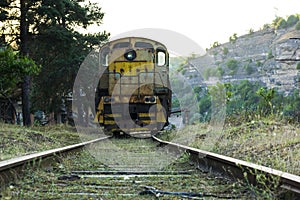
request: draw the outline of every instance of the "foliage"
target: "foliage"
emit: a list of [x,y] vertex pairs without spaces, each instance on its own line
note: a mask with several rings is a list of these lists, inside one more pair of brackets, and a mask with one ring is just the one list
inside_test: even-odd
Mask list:
[[260,67],[264,64],[259,60],[257,60],[256,63],[257,66]]
[[254,69],[251,67],[249,63],[248,63],[244,65],[244,68],[247,74],[249,75],[253,73],[254,73]]
[[[71,92],[74,80],[81,63],[92,48],[100,45],[107,40],[109,35],[105,31],[93,34],[83,34],[77,31],[78,28],[84,29],[93,24],[100,25],[102,22],[104,14],[96,3],[87,3],[82,0],[78,1],[70,0],[38,0],[36,1],[26,1],[26,13],[25,13],[28,30],[27,36],[28,52],[30,56],[37,64],[42,66],[41,73],[33,79],[32,102],[34,110],[41,109],[51,112],[56,111],[59,107],[63,96]],[[20,22],[19,21],[20,14],[19,1],[15,0],[8,2],[2,7],[0,12],[3,16],[0,17],[2,21],[1,28],[1,34],[7,34],[13,37],[6,37],[7,42],[19,49]]]
[[296,66],[296,69],[300,70],[300,62],[298,62]]
[[262,96],[262,100],[259,105],[261,114],[265,116],[268,114],[272,113],[273,115],[273,108],[272,99],[274,98],[275,94],[275,90],[273,89],[269,89],[262,87],[260,87],[256,92],[261,98]]
[[284,18],[277,16],[275,16],[277,17],[273,20],[272,25],[275,29],[287,28],[286,27],[286,22]]
[[298,21],[295,26],[296,31],[297,30],[300,30],[300,21]]
[[218,41],[215,41],[211,47],[211,48],[215,48],[221,45],[220,44]]
[[233,35],[229,37],[229,41],[233,43],[238,39],[237,34],[238,33],[234,33]]
[[11,48],[7,48],[0,51],[0,69],[1,73],[0,80],[0,90],[1,94],[8,96],[12,95],[13,91],[17,88],[18,84],[22,82],[22,79],[24,75],[34,75],[38,74],[40,70],[40,66],[35,64],[35,62],[31,59],[27,57],[21,57],[15,50],[14,52]]
[[256,104],[258,103],[259,99],[257,95],[256,94],[256,90],[259,88],[258,83],[252,83],[248,81],[241,81],[239,84],[231,85],[231,87],[227,87],[228,93],[230,93],[229,99],[227,103],[227,114],[230,115],[245,115],[246,119],[250,114],[250,113],[256,110]]
[[271,59],[275,57],[274,56],[271,49],[268,51],[267,59]]
[[249,33],[250,35],[254,33],[254,29],[252,27],[250,30],[249,28]]
[[230,59],[225,63],[227,68],[231,70],[231,74],[234,74],[238,68],[238,61],[234,59]]
[[296,23],[297,25],[299,21],[299,16],[295,14],[296,15],[291,15],[286,18],[288,19],[285,19],[282,17],[277,16],[274,20],[273,19],[272,26],[276,29],[282,29],[291,27],[295,25],[296,25],[296,28],[298,31]]
[[287,19],[287,26],[290,27],[294,26],[299,20],[298,16],[296,15],[290,15]]
[[[252,82],[245,80],[235,84],[227,83],[208,88],[206,89],[198,87],[194,90],[197,95],[197,99],[200,113],[200,121],[210,121],[212,114],[212,106],[216,107],[218,102],[222,107],[226,107],[226,116],[228,120],[234,120],[236,117],[244,120],[249,121],[257,117],[277,116],[281,118],[285,118],[289,121],[294,122],[300,121],[300,114],[299,110],[300,106],[300,101],[299,90],[295,90],[292,94],[285,96],[274,89],[273,88],[269,89],[257,82]],[[226,99],[226,106],[222,100],[216,101],[215,97]],[[226,90],[226,92],[221,94],[216,91]],[[242,122],[240,119],[238,123]]]
[[221,78],[225,73],[225,71],[221,68],[223,67],[219,66],[216,68],[208,68],[204,70],[203,75],[204,79],[207,80],[210,78],[208,77],[214,77]]
[[226,55],[227,55],[229,51],[228,48],[224,47],[223,50],[223,54]]
[[289,122],[299,122],[300,120],[300,101],[299,90],[295,90],[292,94],[284,98],[283,112],[283,116],[287,118]]
[[217,72],[220,78],[221,77],[225,74],[225,73],[224,69],[220,66],[217,67]]
[[262,29],[265,30],[267,30],[271,28],[271,25],[269,24],[264,24]]

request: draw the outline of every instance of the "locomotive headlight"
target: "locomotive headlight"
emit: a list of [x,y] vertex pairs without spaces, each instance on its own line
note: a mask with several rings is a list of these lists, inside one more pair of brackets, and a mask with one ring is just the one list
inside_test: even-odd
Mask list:
[[146,104],[147,103],[156,103],[156,97],[152,96],[145,96],[144,100]]
[[127,50],[127,51],[124,55],[125,58],[129,61],[131,61],[135,59],[136,57],[136,51],[135,51],[131,49],[132,50]]
[[156,98],[152,96],[152,98],[151,96],[149,100],[151,103],[155,103],[156,102]]

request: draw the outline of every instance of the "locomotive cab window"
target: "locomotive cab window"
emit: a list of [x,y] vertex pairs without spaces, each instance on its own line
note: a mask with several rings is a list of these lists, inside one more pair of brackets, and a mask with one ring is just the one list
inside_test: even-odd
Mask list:
[[166,60],[167,58],[165,50],[161,49],[157,49],[156,58],[157,56],[157,66],[162,66],[166,65]]

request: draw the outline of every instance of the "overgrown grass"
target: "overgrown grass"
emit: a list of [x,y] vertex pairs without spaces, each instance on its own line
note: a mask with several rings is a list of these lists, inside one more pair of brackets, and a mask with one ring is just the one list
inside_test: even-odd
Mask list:
[[300,124],[291,124],[273,119],[268,119],[264,118],[259,120],[246,123],[242,123],[239,125],[227,125],[222,129],[214,127],[207,123],[203,123],[187,126],[180,130],[174,131],[168,131],[161,134],[160,137],[167,140],[198,148],[203,150],[207,150],[240,159],[259,164],[294,174],[300,175]]
[[1,137],[0,146],[0,160],[4,160],[19,156],[50,149],[65,146],[76,143],[80,141],[79,135],[73,127],[63,125],[51,126],[44,126],[30,127],[30,128],[0,123],[0,139]]
[[[262,118],[246,123],[236,123],[228,124],[221,130],[212,126],[208,123],[191,125],[186,127],[181,130],[170,132],[166,132],[162,138],[165,139],[204,150],[208,150],[213,152],[243,160],[294,174],[300,175],[300,124],[291,124],[285,121],[281,121],[275,118]],[[275,198],[278,193],[274,193],[274,190],[278,182],[277,178],[267,181],[271,184],[266,184],[265,180],[265,176],[256,172],[251,172],[257,175],[257,181],[264,187],[260,188],[251,188],[257,195],[269,199]]]

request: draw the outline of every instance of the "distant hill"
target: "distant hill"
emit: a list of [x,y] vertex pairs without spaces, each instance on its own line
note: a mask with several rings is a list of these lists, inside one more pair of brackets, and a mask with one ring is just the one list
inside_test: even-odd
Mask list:
[[[296,25],[291,27],[279,29],[269,28],[238,37],[230,42],[218,45],[213,48],[208,49],[206,54],[204,56],[189,60],[189,64],[185,65],[185,76],[189,77],[194,85],[204,84],[209,85],[214,84],[217,82],[234,82],[246,79],[252,81],[258,81],[270,88],[274,88],[285,93],[289,93],[294,89],[299,89],[300,83],[300,30],[295,29]],[[197,70],[201,74],[196,76],[193,70]]]

